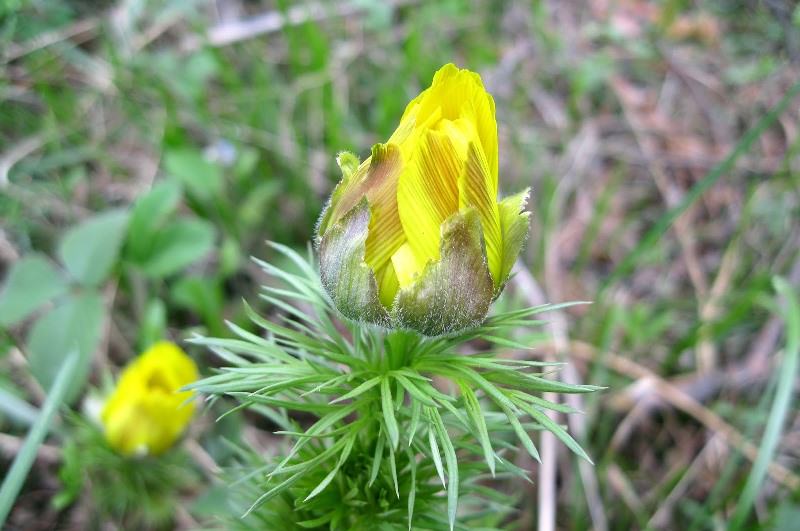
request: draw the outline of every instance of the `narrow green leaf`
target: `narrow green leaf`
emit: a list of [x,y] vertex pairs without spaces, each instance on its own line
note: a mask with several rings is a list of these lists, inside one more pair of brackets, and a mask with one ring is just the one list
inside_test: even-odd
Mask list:
[[460,382],[459,384],[468,414],[476,431],[476,435],[481,445],[484,455],[487,464],[493,477],[495,476],[495,455],[490,441],[485,419],[479,402],[474,392],[467,386]]
[[[337,513],[331,512],[321,516],[317,518],[297,522],[297,525],[307,529],[318,529],[325,524],[333,520]],[[329,527],[332,529],[336,529],[336,527],[332,525]]]
[[23,257],[12,265],[0,294],[0,326],[10,326],[24,319],[44,303],[65,293],[69,286],[63,276],[45,256],[35,253]]
[[372,486],[378,474],[385,446],[386,438],[382,430],[381,430],[378,435],[376,446],[371,467],[370,476],[368,483],[368,487]]
[[448,507],[448,519],[451,531],[454,529],[457,510],[458,500],[459,481],[457,457],[452,443],[437,409],[428,408],[432,420],[439,439],[444,449],[445,459],[447,463],[448,483],[447,487]]
[[297,475],[292,475],[257,498],[250,507],[242,516],[243,519],[248,516],[259,507],[284,491],[302,478],[302,474],[295,474]]
[[416,400],[412,400],[411,406],[412,410],[411,422],[409,430],[409,446],[411,446],[415,434],[418,427],[419,422],[421,414],[422,407],[422,403]]
[[357,397],[376,386],[377,385],[382,383],[382,377],[377,376],[372,378],[361,383],[361,384],[344,395],[330,402],[332,404]]
[[738,501],[729,529],[736,530],[743,526],[755,500],[759,493],[768,469],[780,441],[782,429],[790,408],[795,380],[800,362],[800,305],[795,288],[783,278],[775,277],[773,283],[776,291],[785,304],[783,312],[786,332],[786,343],[783,360],[777,370],[778,381],[775,395],[756,459]]
[[417,387],[411,380],[400,374],[395,374],[394,377],[411,396],[415,400],[412,402],[420,402],[430,407],[438,407],[437,403]]
[[415,455],[410,449],[406,449],[407,457],[408,455],[410,474],[410,485],[407,504],[408,516],[408,530],[411,531],[413,519],[414,507],[416,496],[416,485],[417,463]]
[[64,402],[65,395],[69,389],[69,384],[78,369],[80,356],[76,350],[68,353],[61,364],[49,393],[35,422],[29,431],[22,446],[18,452],[0,487],[0,528],[3,527],[14,503],[36,458],[37,452],[51,426],[58,409]]
[[516,409],[513,403],[494,385],[482,376],[475,370],[463,367],[454,367],[454,372],[461,376],[481,389],[496,403],[500,406],[508,408],[512,410]]
[[519,421],[516,415],[511,410],[503,409],[504,413],[511,424],[520,442],[532,458],[541,463],[541,458],[532,440]]
[[391,392],[390,387],[390,382],[388,377],[381,377],[381,390],[382,408],[383,416],[392,449],[397,448],[399,441],[399,430],[396,418],[395,417]]
[[543,399],[517,390],[509,390],[508,393],[522,400],[543,408],[567,414],[582,414],[583,412],[572,407],[566,404],[561,404]]
[[393,448],[390,445],[389,450],[389,456],[390,470],[394,488],[396,495],[399,500],[400,497],[399,492],[399,488],[397,470],[395,455]]
[[[292,448],[288,454],[274,470],[270,473],[270,477],[283,471],[288,463],[297,453],[301,449],[309,442],[313,439],[310,435],[316,435],[323,432],[356,410],[358,406],[357,402],[338,408],[322,417],[306,431],[307,437],[300,439]],[[301,409],[290,403],[288,407],[294,409]],[[337,441],[337,444],[342,441]]]
[[593,462],[583,449],[565,429],[551,419],[543,412],[535,407],[523,403],[517,402],[520,408],[530,415],[535,420],[541,424],[544,428],[551,432],[557,437],[569,448],[577,455],[592,464]]
[[431,452],[435,467],[442,483],[442,487],[446,487],[445,477],[439,447],[436,438],[435,429],[432,424],[428,410],[430,408],[426,408],[426,414],[429,419],[428,432],[428,436]]
[[351,452],[356,439],[356,432],[351,430],[351,435],[349,436],[336,465],[316,487],[312,491],[304,500],[304,503],[313,498],[325,489],[335,477],[342,465],[345,463]]

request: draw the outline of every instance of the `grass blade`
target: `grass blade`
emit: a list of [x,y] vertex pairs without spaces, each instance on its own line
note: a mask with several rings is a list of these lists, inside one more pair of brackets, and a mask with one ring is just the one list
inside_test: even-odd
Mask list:
[[38,449],[47,433],[60,405],[64,403],[64,398],[75,375],[78,366],[79,354],[74,349],[66,358],[59,371],[38,417],[29,431],[21,448],[10,468],[0,488],[0,528],[2,528],[6,520],[32,465],[35,461]]
[[786,347],[783,361],[778,368],[778,383],[775,396],[757,457],[737,505],[731,524],[730,529],[735,530],[741,528],[745,521],[761,488],[769,464],[772,460],[778,444],[791,401],[795,376],[797,372],[800,355],[800,304],[791,285],[783,278],[775,278],[773,282],[776,290],[786,303],[785,310]]
[[748,151],[753,144],[779,117],[784,111],[792,100],[800,93],[800,81],[790,88],[781,100],[752,127],[743,135],[732,151],[725,159],[715,166],[711,170],[706,176],[695,184],[678,205],[664,213],[655,223],[634,248],[624,257],[622,261],[606,279],[601,286],[599,292],[603,293],[609,287],[628,274],[640,263],[643,256],[659,243],[662,236],[677,219],[696,201],[723,176],[730,173],[737,159]]

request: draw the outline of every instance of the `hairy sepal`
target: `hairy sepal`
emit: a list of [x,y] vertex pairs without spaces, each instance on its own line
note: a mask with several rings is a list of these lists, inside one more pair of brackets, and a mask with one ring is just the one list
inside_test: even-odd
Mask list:
[[437,262],[429,262],[417,280],[411,285],[400,290],[395,299],[391,312],[393,324],[399,328],[409,328],[428,336],[439,336],[479,325],[486,317],[493,294],[493,282],[487,265],[479,215],[473,208],[452,215],[442,224],[440,258]]
[[341,313],[347,317],[357,320],[385,326],[389,325],[389,315],[379,301],[377,284],[373,271],[364,261],[365,247],[370,221],[370,207],[365,197],[360,202],[337,222],[330,226],[319,241],[320,276],[323,286]]

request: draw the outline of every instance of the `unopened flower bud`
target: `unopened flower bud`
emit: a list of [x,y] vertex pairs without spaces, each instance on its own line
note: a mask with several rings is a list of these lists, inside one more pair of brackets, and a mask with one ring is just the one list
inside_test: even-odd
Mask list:
[[436,73],[432,85],[409,103],[395,132],[385,144],[374,145],[371,156],[361,163],[351,153],[341,153],[337,160],[343,174],[319,222],[318,237],[322,283],[341,312],[349,318],[391,327],[409,328],[426,335],[441,335],[479,324],[486,316],[491,302],[502,290],[528,233],[529,213],[524,211],[528,190],[498,202],[498,144],[494,102],[476,73],[447,64]]

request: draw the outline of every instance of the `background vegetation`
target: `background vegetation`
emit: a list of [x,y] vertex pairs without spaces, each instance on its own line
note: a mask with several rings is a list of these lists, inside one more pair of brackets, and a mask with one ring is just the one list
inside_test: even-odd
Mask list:
[[[800,103],[800,10],[789,0],[472,1],[352,0],[342,2],[125,0],[117,2],[6,0],[0,5],[0,264],[5,273],[0,306],[0,469],[6,474],[38,412],[54,415],[44,398],[52,388],[64,386],[69,406],[79,412],[118,369],[156,338],[183,340],[195,332],[225,336],[224,318],[247,327],[242,298],[267,315],[279,312],[254,295],[265,277],[248,257],[282,260],[264,241],[273,240],[301,249],[310,239],[318,213],[338,176],[334,156],[341,149],[361,154],[393,131],[405,105],[446,61],[479,71],[497,103],[502,191],[533,186],[531,238],[503,305],[584,300],[595,302],[548,314],[549,331],[526,356],[569,361],[562,379],[610,387],[608,391],[569,400],[586,414],[569,416],[570,428],[597,465],[592,467],[557,445],[541,440],[542,466],[520,454],[518,465],[531,470],[533,483],[509,482],[499,487],[521,495],[511,528],[626,529],[792,528],[800,514],[800,415],[792,403],[798,357],[800,261]],[[173,523],[182,530],[211,525],[225,498],[215,473],[232,458],[223,440],[245,441],[262,452],[276,452],[281,439],[250,415],[229,416],[217,424],[213,408],[196,421],[185,443],[187,478]],[[63,408],[41,446],[9,518],[10,529],[86,528],[93,499],[70,491],[70,477],[58,473],[65,452],[75,452],[69,416]],[[207,372],[221,361],[199,347],[187,347]],[[72,379],[59,383],[57,371],[69,354]]]

